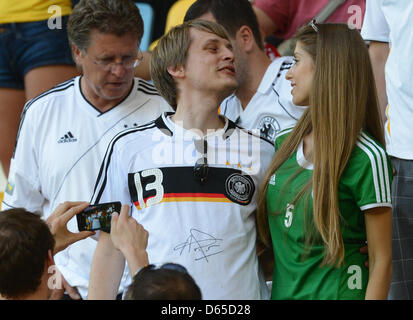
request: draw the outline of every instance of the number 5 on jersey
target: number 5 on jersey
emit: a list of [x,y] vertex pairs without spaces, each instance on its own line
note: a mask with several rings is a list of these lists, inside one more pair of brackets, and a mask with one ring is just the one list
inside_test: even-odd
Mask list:
[[286,213],[284,221],[285,226],[288,228],[290,228],[292,224],[293,219],[293,215],[294,205],[290,204],[287,204]]

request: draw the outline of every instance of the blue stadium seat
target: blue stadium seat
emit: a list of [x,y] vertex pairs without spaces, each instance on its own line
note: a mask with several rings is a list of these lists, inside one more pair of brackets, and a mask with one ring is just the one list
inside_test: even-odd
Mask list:
[[144,34],[141,41],[140,46],[140,50],[143,51],[147,51],[149,47],[151,41],[153,29],[154,17],[154,11],[151,5],[147,3],[137,2],[136,5],[140,11],[144,24]]

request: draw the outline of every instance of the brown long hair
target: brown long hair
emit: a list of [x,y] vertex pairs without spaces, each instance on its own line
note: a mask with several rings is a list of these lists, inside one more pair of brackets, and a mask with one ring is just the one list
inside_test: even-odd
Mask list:
[[313,132],[314,147],[312,152],[314,167],[312,179],[298,194],[303,197],[305,189],[313,188],[313,212],[314,224],[325,246],[325,254],[323,264],[340,265],[344,258],[344,245],[340,227],[341,218],[338,201],[338,187],[340,178],[348,162],[361,130],[365,130],[384,146],[383,126],[380,116],[374,78],[367,48],[358,31],[349,29],[346,24],[317,24],[318,33],[310,26],[303,26],[294,37],[312,57],[315,63],[315,70],[313,84],[309,99],[311,105],[304,113],[289,136],[277,152],[265,177],[259,198],[257,219],[259,236],[264,243],[270,246],[270,239],[266,199],[267,187],[271,176],[297,149],[300,142],[308,133]]

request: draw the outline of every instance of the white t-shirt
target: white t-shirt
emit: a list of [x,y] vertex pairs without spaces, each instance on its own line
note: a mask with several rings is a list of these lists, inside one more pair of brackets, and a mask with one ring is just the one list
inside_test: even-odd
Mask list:
[[[5,192],[2,210],[17,207],[23,207],[30,211],[40,213],[46,219],[61,202],[68,201],[90,201],[98,174],[100,165],[107,147],[112,138],[122,130],[147,123],[158,117],[162,112],[171,110],[170,106],[159,96],[153,86],[143,80],[136,78],[130,93],[120,104],[103,113],[94,108],[85,98],[80,90],[80,76],[57,86],[27,103],[23,112],[18,135],[16,147],[11,163],[9,178],[9,186]],[[83,298],[87,296],[90,269],[93,255],[97,242],[89,237],[72,245],[55,256],[56,265],[70,285],[77,287]],[[76,216],[68,222],[68,229],[73,232],[78,232]],[[121,284],[120,291],[124,290]]]
[[220,114],[224,115],[238,125],[249,130],[258,129],[261,131],[261,136],[274,143],[276,134],[281,130],[294,126],[304,111],[306,107],[300,107],[293,104],[291,92],[292,88],[289,80],[286,80],[285,75],[291,67],[293,62],[291,57],[281,57],[274,60],[267,69],[256,92],[244,110],[239,99],[233,94],[222,102],[220,109]]
[[362,35],[365,40],[370,40],[382,42],[389,42],[391,45],[391,50],[385,67],[386,89],[389,104],[386,112],[387,120],[385,127],[387,151],[390,155],[403,159],[413,160],[413,128],[411,124],[413,117],[413,83],[412,79],[413,69],[413,60],[411,56],[413,49],[413,1],[409,0],[367,0],[366,12],[362,29]]
[[268,291],[258,262],[255,243],[256,239],[255,214],[259,186],[274,154],[274,149],[271,143],[225,119],[226,123],[224,128],[207,134],[204,138],[207,142],[208,175],[203,185],[194,176],[194,165],[201,156],[194,144],[194,139],[200,138],[191,131],[183,129],[179,124],[175,124],[164,114],[154,122],[145,126],[124,131],[115,137],[110,144],[101,168],[96,190],[91,202],[98,203],[118,201],[132,206],[132,215],[149,233],[147,252],[151,263],[175,262],[185,266],[200,288],[204,299],[268,299]]

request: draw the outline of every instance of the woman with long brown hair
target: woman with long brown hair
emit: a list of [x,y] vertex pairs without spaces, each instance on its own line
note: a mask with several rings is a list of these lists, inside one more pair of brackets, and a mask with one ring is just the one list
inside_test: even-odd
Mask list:
[[[276,153],[265,179],[259,200],[258,229],[261,240],[273,249],[275,258],[272,295],[274,299],[386,299],[391,277],[391,194],[390,189],[392,174],[391,164],[384,148],[383,129],[379,113],[376,90],[367,48],[357,30],[352,30],[343,24],[317,24],[313,22],[299,30],[296,36],[295,63],[287,74],[287,79],[291,81],[293,100],[296,105],[309,106],[295,127],[280,132],[275,141]],[[364,266],[365,257],[358,250],[366,241],[369,248],[369,269]]]

